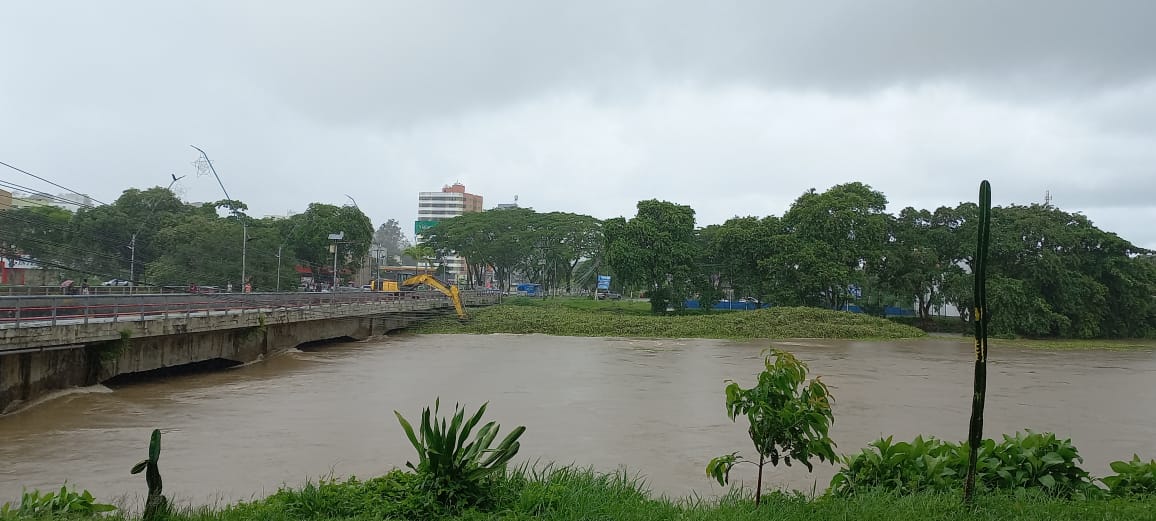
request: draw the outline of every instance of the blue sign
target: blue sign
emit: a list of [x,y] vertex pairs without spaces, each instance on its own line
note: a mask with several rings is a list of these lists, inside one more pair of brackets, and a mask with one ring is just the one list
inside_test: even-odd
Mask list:
[[605,276],[599,275],[597,278],[597,289],[602,290],[609,290],[611,278],[610,276]]

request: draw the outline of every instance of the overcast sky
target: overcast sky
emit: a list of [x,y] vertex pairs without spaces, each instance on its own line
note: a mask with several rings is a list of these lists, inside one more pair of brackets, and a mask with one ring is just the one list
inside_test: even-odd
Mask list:
[[[603,218],[631,214],[638,199],[659,198],[693,206],[702,226],[737,215],[780,215],[804,190],[860,180],[887,194],[892,212],[907,206],[928,208],[975,199],[980,179],[992,181],[994,204],[1042,202],[1049,190],[1057,207],[1086,214],[1099,226],[1145,247],[1156,248],[1156,11],[1156,1],[972,1],[678,2],[673,1],[487,2],[155,2],[6,2],[0,6],[0,159],[103,201],[113,201],[125,187],[167,186],[171,174],[188,175],[175,186],[188,202],[223,199],[216,181],[195,171],[193,143],[208,152],[231,195],[248,203],[254,216],[302,211],[310,201],[346,205],[351,194],[376,225],[393,217],[411,234],[419,193],[460,180],[490,206],[514,200],[541,211],[572,211]],[[25,175],[0,167],[0,180],[50,189]]]

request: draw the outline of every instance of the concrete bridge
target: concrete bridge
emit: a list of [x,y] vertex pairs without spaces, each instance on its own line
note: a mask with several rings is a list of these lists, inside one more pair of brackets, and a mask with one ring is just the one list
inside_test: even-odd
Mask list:
[[[453,313],[453,303],[437,292],[376,293],[366,292],[329,293],[181,294],[0,297],[0,414],[5,414],[57,390],[102,383],[118,376],[144,373],[193,364],[238,365],[307,343],[339,339],[362,339],[406,327],[429,317]],[[501,297],[494,292],[462,292],[465,306],[483,306],[497,303]]]

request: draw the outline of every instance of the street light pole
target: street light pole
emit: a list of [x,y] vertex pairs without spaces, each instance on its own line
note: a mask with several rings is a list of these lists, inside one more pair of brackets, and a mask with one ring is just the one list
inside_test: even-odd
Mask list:
[[129,247],[131,251],[130,260],[130,274],[129,281],[130,285],[128,290],[129,294],[133,293],[132,285],[135,284],[135,246],[137,235],[137,233],[133,233]]
[[344,237],[344,232],[338,232],[340,233],[329,234],[327,239],[334,241],[333,246],[334,255],[333,274],[333,290],[336,292],[338,280],[338,251],[340,242]]
[[283,244],[278,246],[278,251],[276,256],[278,260],[277,268],[276,287],[276,291],[280,293],[280,286],[281,260],[281,256]]
[[247,223],[242,222],[243,226],[243,237],[242,260],[241,285],[242,292],[243,292],[246,284],[246,264],[247,244],[248,240],[247,233]]
[[247,224],[244,219],[244,216],[239,214],[237,210],[234,202],[223,185],[223,183],[216,172],[212,162],[204,151],[194,145],[189,145],[199,152],[222,190],[231,207],[232,212],[234,216],[241,220],[243,227],[243,242],[242,259],[241,288],[243,292],[245,281],[246,254],[248,238],[247,235]]

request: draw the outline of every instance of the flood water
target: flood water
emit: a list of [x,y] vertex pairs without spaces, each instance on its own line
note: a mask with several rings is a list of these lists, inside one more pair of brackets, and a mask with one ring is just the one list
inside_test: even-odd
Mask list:
[[[72,393],[0,419],[0,501],[17,498],[23,487],[47,489],[65,482],[92,490],[100,499],[121,498],[136,502],[145,488],[144,479],[128,470],[146,455],[149,431],[156,426],[164,431],[161,465],[167,495],[201,504],[267,495],[284,483],[294,485],[329,474],[369,477],[403,465],[415,455],[391,412],[396,409],[416,422],[422,406],[441,396],[443,403],[491,401],[487,417],[500,422],[506,431],[516,425],[527,425],[519,458],[573,464],[609,471],[624,467],[645,477],[653,491],[674,496],[717,494],[720,490],[703,472],[709,458],[736,450],[752,454],[744,420],[732,424],[725,415],[723,389],[726,378],[749,385],[761,367],[760,352],[768,343],[703,340],[653,340],[500,335],[433,335],[396,337],[324,346],[308,352],[292,352],[240,368]],[[1156,456],[1156,351],[1044,351],[995,347],[991,351],[985,436],[1027,428],[1072,437],[1092,474],[1104,475],[1111,460]],[[973,354],[968,344],[951,338],[891,342],[801,341],[776,344],[797,354],[830,386],[836,400],[832,435],[842,452],[854,452],[882,434],[908,440],[920,432],[959,441],[967,436]],[[822,491],[835,469],[819,464],[811,475],[801,467],[770,470],[770,486]],[[751,484],[754,474],[740,474]]]

